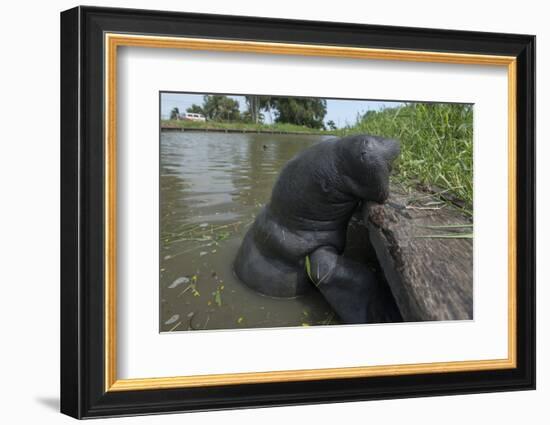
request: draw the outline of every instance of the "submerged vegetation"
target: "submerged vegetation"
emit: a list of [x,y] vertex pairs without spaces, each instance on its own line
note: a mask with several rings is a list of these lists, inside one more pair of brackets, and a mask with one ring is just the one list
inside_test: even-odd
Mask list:
[[456,104],[438,104],[412,103],[399,107],[367,112],[353,125],[337,131],[338,135],[347,135],[364,133],[399,139],[401,143],[401,153],[397,163],[394,179],[400,184],[416,186],[458,198],[462,201],[464,211],[471,214],[473,203],[473,109],[472,105]]

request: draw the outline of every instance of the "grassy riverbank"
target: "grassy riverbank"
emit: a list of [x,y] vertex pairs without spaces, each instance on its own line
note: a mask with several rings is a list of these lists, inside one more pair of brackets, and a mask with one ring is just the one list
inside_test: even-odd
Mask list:
[[396,179],[404,184],[424,185],[457,197],[465,202],[464,209],[471,214],[473,202],[473,108],[467,105],[449,104],[410,104],[403,106],[369,113],[353,126],[338,130],[338,135],[344,135],[365,133],[395,138],[401,141],[401,153],[397,166]]
[[263,132],[298,133],[320,135],[325,135],[336,134],[336,131],[325,131],[287,123],[259,124],[244,122],[232,122],[208,121],[204,122],[180,120],[161,120],[161,128],[175,129],[179,128],[197,130],[225,130],[259,132]]

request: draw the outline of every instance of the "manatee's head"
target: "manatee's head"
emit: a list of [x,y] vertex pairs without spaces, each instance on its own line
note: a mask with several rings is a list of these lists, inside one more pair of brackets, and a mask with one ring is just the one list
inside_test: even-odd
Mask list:
[[400,153],[400,144],[398,140],[365,134],[342,138],[338,141],[340,156],[340,167],[343,174],[347,188],[353,195],[363,200],[383,203],[389,195],[389,177],[393,163]]

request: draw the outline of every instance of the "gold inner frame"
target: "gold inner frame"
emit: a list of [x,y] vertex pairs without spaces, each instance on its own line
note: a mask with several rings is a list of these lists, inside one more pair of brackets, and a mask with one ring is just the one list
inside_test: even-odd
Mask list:
[[[435,52],[314,45],[167,37],[106,33],[104,41],[105,51],[105,188],[105,330],[105,391],[122,391],[278,382],[417,374],[491,370],[515,368],[517,363],[516,352],[516,284],[516,266],[517,241],[516,218],[516,58],[511,56],[500,56]],[[121,46],[181,49],[254,53],[333,57],[400,61],[502,66],[507,68],[508,76],[508,357],[504,359],[443,362],[371,366],[276,371],[127,379],[118,379],[116,369],[117,356],[116,293],[116,207],[116,162],[116,150],[117,48]]]

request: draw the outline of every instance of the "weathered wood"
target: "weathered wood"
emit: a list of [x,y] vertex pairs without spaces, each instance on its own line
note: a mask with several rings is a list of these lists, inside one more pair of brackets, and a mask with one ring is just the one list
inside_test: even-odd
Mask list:
[[[397,303],[404,321],[457,320],[473,319],[473,240],[460,236],[473,233],[470,220],[455,208],[439,201],[437,196],[418,192],[408,193],[392,188],[390,199],[383,205],[366,205],[363,211],[364,222],[368,225],[370,240],[376,251],[378,260]],[[465,225],[465,228],[431,228],[425,226],[448,226]],[[447,238],[442,236],[458,234],[459,238]]]

